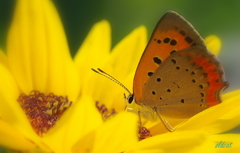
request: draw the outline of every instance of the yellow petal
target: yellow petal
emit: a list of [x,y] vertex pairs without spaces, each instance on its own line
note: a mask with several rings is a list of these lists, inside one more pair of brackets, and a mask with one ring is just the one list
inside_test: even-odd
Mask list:
[[221,48],[221,41],[218,37],[214,35],[211,35],[206,38],[205,39],[206,44],[209,51],[210,50],[214,55],[218,56],[219,53]]
[[114,68],[114,73],[116,73],[119,78],[124,78],[130,73],[136,69],[139,61],[146,45],[147,39],[147,35],[146,28],[143,26],[141,26],[137,28],[127,36],[113,48],[110,60],[107,64],[108,65],[112,66],[113,70]]
[[[200,129],[216,121],[225,115],[226,115],[232,111],[233,109],[234,113],[233,111],[234,116],[238,116],[234,110],[235,108],[238,109],[240,105],[239,100],[240,102],[240,90],[236,90],[238,91],[231,92],[223,95],[223,101],[222,103],[207,109],[202,112],[199,113],[191,118],[186,122],[180,125],[180,126],[176,129],[180,131],[183,130],[189,130]],[[235,124],[231,124],[227,125],[225,124],[221,126],[230,126],[228,128],[233,128]],[[227,128],[223,128],[224,129],[218,129],[221,131],[225,129]],[[233,95],[233,94],[235,95],[231,97],[228,95]]]
[[2,119],[11,125],[15,129],[22,133],[23,136],[29,140],[40,146],[46,150],[48,150],[46,145],[42,143],[39,136],[35,133],[30,124],[25,114],[17,101],[18,98],[20,94],[18,88],[18,87],[13,77],[9,71],[5,67],[0,64],[0,87],[1,85],[0,92],[0,115],[1,119]]
[[[141,26],[137,28],[127,36],[113,48],[111,56],[109,61],[108,61],[106,66],[111,65],[112,70],[108,71],[119,80],[131,91],[132,89],[133,81],[133,74],[134,74],[141,57],[142,54],[146,46],[147,42],[147,31],[145,27]],[[125,103],[123,103],[122,97],[125,92],[127,96],[129,94],[122,88],[113,83],[112,83],[110,88],[107,90],[103,90],[106,91],[110,91],[106,93],[110,93],[113,91],[119,91],[114,94],[112,94],[108,95],[104,101],[106,101],[110,102],[110,106],[112,105],[113,108],[120,108],[121,111],[123,106],[124,107],[125,107]]]
[[91,98],[87,96],[83,96],[81,99],[76,105],[73,111],[71,118],[69,118],[69,123],[67,127],[66,138],[64,144],[64,148],[66,151],[70,151],[70,150],[75,143],[82,137],[90,132],[94,130],[101,125],[102,125],[103,122],[101,114],[100,114],[95,105],[95,102],[93,102],[92,98]]
[[91,153],[95,144],[94,143],[95,138],[96,134],[96,130],[94,131],[93,131],[88,134],[87,134],[80,139],[72,148],[72,153]]
[[67,123],[68,125],[68,120],[72,113],[71,108],[75,106],[73,106],[66,111],[64,113],[55,125],[42,137],[42,141],[46,144],[48,144],[50,152],[64,153],[63,149],[65,144],[64,145]]
[[192,148],[193,149],[200,144],[203,143],[206,138],[206,134],[200,131],[199,132],[195,131],[183,131],[181,132],[176,132],[168,133],[148,138],[139,142],[128,150],[127,149],[126,153],[162,153],[160,152],[173,153],[177,152],[180,153],[191,152]]
[[[120,42],[117,45],[112,51],[109,59],[104,66],[100,68],[104,70],[104,71],[108,73],[117,79],[125,85],[131,90],[132,85],[133,81],[133,72],[136,68],[139,61],[142,53],[146,44],[146,38],[147,36],[145,27],[141,26],[133,31]],[[87,91],[89,94],[94,95],[95,99],[99,101],[107,106],[107,108],[114,108],[118,111],[123,110],[125,106],[125,103],[123,97],[123,93],[126,92],[124,89],[115,83],[99,75],[92,72],[93,76],[88,78],[90,79],[87,82],[84,87],[84,91]],[[131,78],[129,79],[129,73],[130,75]],[[128,80],[132,80],[131,82]]]
[[[22,126],[22,122],[23,124],[27,124],[29,123],[25,115],[18,102],[17,101],[18,96],[20,95],[18,89],[18,87],[14,79],[9,71],[4,66],[0,64],[0,87],[1,85],[0,92],[0,116],[2,119],[15,126]],[[30,126],[27,127],[30,128]]]
[[30,141],[23,137],[23,136],[20,132],[15,129],[9,124],[0,119],[0,136],[1,134],[0,141],[0,145],[9,148],[16,150],[30,150],[36,147],[36,145],[32,144],[34,143]]
[[104,62],[108,59],[110,51],[111,43],[111,35],[110,37],[111,31],[110,26],[108,22],[109,21],[104,20],[100,22],[99,22],[93,26],[88,35],[79,49],[74,59],[80,73],[84,76],[88,73],[92,73],[91,68],[96,67],[101,67]]
[[91,98],[87,96],[83,96],[80,100],[73,104],[70,109],[66,111],[56,125],[43,137],[43,141],[51,147],[52,152],[65,153],[71,152],[71,147],[76,143],[78,139],[85,135],[97,127],[101,124],[102,124],[102,119],[94,104],[94,103]]
[[234,100],[239,94],[240,90],[234,90],[236,91],[232,91],[225,94],[223,94],[222,99],[223,103],[225,100]]
[[47,0],[19,0],[17,3],[13,19],[8,36],[7,43],[7,51],[9,59],[9,65],[22,91],[27,94],[34,89],[47,93],[52,92],[57,95],[68,95],[69,99],[75,100],[79,93],[78,80],[78,75],[71,58],[64,31],[58,15],[51,1]]
[[[117,152],[119,151],[120,152],[126,150],[129,146],[136,145],[134,144],[138,141],[137,134],[137,119],[138,121],[137,115],[131,113],[127,113],[123,112],[117,115],[110,120],[103,125],[105,126],[100,127],[96,134],[96,142],[99,144],[95,144],[94,148],[93,149],[93,153],[95,152],[97,153],[102,150],[107,153]],[[109,142],[111,142],[111,145],[109,145]]]
[[192,152],[197,153],[207,152],[212,153],[229,153],[227,152],[235,153],[239,152],[240,148],[240,134],[220,134],[216,135],[209,135],[202,144],[201,144],[193,150],[192,151]]
[[[204,129],[210,133],[222,133],[226,131],[230,130],[239,125],[240,125],[240,105],[238,105],[231,109],[229,112],[222,116],[217,120],[208,126],[207,125]],[[224,95],[223,98],[224,102],[229,101],[230,101],[229,104],[232,105],[232,103],[239,103],[240,97],[240,90],[235,90],[237,91],[234,91]],[[232,95],[231,97],[228,95]]]
[[0,49],[0,64],[4,65],[5,67],[9,68],[8,65],[9,67],[8,63],[8,60],[5,53]]
[[114,116],[108,120],[100,127],[95,131],[85,136],[83,139],[79,140],[73,148],[73,152],[76,153],[82,153],[86,152],[97,153],[101,152],[102,153],[123,152],[125,150],[129,147],[135,145],[138,140],[137,135],[137,117],[135,114],[122,112]]
[[76,64],[78,68],[79,73],[81,77],[80,80],[81,81],[83,90],[82,89],[82,94],[86,94],[91,95],[91,94],[95,89],[91,87],[93,75],[97,76],[91,69],[91,68],[98,67],[102,67],[103,63],[105,63],[108,58],[109,58],[109,54],[111,45],[110,33],[111,31],[109,23],[104,20],[94,25],[78,51],[74,59]]

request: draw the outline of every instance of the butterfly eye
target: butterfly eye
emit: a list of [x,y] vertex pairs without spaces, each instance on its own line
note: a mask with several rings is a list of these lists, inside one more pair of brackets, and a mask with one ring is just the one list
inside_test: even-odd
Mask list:
[[132,94],[128,96],[127,101],[130,105],[132,103],[134,99],[134,95]]

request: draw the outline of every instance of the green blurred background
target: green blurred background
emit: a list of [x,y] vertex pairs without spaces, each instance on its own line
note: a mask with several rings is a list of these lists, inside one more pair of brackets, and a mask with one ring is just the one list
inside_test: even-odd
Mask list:
[[[111,23],[112,29],[112,46],[115,46],[117,43],[134,29],[140,25],[145,25],[148,30],[149,37],[157,22],[163,14],[169,10],[174,10],[186,18],[196,28],[203,38],[211,34],[216,34],[222,39],[222,49],[219,57],[226,71],[226,77],[230,84],[228,91],[239,89],[240,85],[240,67],[239,69],[240,61],[240,41],[240,0],[166,0],[98,0],[53,0],[53,1],[57,8],[61,17],[66,33],[71,51],[73,57],[89,31],[93,24],[103,19],[107,19]],[[14,6],[14,0],[0,0],[0,47],[5,51],[5,40],[7,32],[7,27],[9,26]]]

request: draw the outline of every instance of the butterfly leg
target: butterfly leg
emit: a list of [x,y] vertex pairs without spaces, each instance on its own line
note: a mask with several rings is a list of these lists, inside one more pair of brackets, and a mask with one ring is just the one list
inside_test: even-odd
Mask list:
[[142,123],[141,118],[140,111],[138,111],[139,123],[139,132],[140,130],[141,128],[142,130]]
[[142,140],[152,136],[150,133],[150,130],[149,130],[145,127],[142,126],[141,116],[140,111],[138,111],[139,121],[139,133],[138,131],[139,136],[138,136],[140,141],[141,140]]
[[166,129],[170,132],[172,132],[176,129],[173,127],[172,127],[168,121],[162,118],[158,111],[156,107],[153,107],[153,111],[154,110],[161,121]]

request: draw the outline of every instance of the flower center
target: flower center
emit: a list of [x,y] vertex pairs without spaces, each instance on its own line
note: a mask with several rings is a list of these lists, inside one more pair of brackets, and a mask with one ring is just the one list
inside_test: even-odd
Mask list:
[[43,134],[47,133],[49,129],[55,125],[58,120],[65,110],[71,106],[72,102],[69,102],[67,97],[57,96],[52,93],[51,92],[48,96],[44,94],[34,90],[29,95],[23,94],[19,95],[18,101],[28,118],[31,124],[31,125],[35,131],[39,136],[43,136]]

